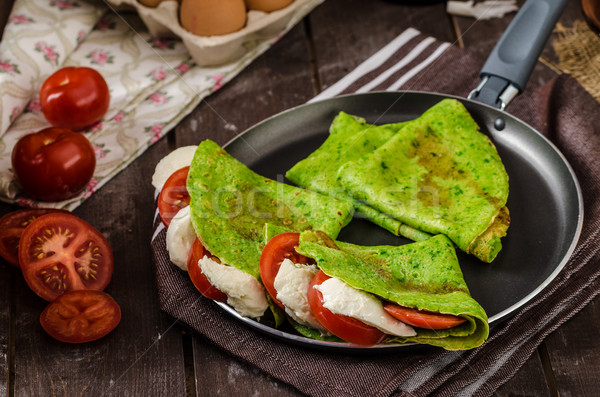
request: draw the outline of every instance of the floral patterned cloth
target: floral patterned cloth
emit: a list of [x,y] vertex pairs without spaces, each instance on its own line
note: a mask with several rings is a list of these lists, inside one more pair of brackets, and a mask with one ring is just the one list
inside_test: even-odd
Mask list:
[[[276,38],[265,40],[234,62],[216,67],[200,67],[195,64],[181,41],[174,39],[164,40],[152,38],[136,14],[116,14],[99,3],[88,3],[84,0],[16,0],[0,46],[0,194],[0,200],[29,207],[39,206],[74,209],[163,136],[198,105],[201,100],[224,85],[271,45],[306,14],[296,15]],[[54,71],[63,66],[89,66],[100,72],[106,78],[111,94],[111,105],[104,119],[83,132],[95,148],[97,160],[96,170],[86,189],[74,198],[57,203],[36,202],[23,193],[14,179],[11,167],[11,151],[18,139],[26,134],[49,126],[42,113],[37,93],[44,79]]]

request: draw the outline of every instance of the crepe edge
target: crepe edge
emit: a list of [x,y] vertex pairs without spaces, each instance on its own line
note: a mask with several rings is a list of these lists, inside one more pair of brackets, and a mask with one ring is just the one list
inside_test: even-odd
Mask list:
[[502,248],[501,238],[507,235],[507,231],[510,224],[510,213],[507,207],[503,206],[498,211],[489,223],[488,227],[471,242],[467,249],[467,253],[474,255],[479,259],[487,263],[491,263],[496,257]]

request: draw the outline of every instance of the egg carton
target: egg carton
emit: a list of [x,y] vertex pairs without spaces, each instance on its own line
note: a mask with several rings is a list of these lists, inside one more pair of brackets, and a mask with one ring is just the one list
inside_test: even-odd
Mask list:
[[145,6],[136,0],[109,0],[110,4],[120,9],[135,9],[153,37],[162,38],[180,38],[198,66],[214,66],[235,61],[262,42],[272,40],[290,28],[324,0],[295,0],[285,8],[268,13],[252,10],[248,10],[246,26],[238,31],[229,34],[212,36],[199,36],[191,33],[181,26],[179,19],[179,1],[164,1],[154,8]]

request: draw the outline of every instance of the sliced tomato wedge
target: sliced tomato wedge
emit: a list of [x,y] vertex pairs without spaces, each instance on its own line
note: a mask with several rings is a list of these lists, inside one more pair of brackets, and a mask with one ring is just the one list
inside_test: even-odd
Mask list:
[[277,292],[274,286],[274,280],[284,259],[288,258],[293,262],[299,264],[315,264],[314,260],[304,256],[296,252],[296,248],[299,244],[299,233],[291,232],[286,232],[277,235],[270,239],[263,249],[260,260],[259,268],[262,282],[272,299],[279,307],[284,308],[283,304],[276,298]]
[[465,318],[458,316],[446,314],[442,314],[419,310],[401,306],[394,303],[384,303],[384,309],[392,316],[405,323],[416,327],[435,330],[446,329],[454,327],[467,321]]
[[106,239],[99,231],[83,220],[69,213],[50,213],[35,219],[23,232],[19,246],[19,260],[25,280],[31,289],[42,298],[51,301],[67,291],[87,289],[102,290],[106,287],[112,277],[113,269],[113,255],[111,247]]
[[190,196],[186,187],[186,182],[190,167],[188,166],[175,171],[166,181],[163,186],[159,195],[157,205],[162,222],[167,227],[180,209],[189,205],[190,201]]
[[0,220],[0,256],[15,267],[19,267],[18,250],[20,238],[24,230],[32,221],[41,216],[49,213],[56,212],[68,213],[68,211],[57,209],[31,208],[33,209],[23,209],[14,211],[4,215]]
[[40,322],[44,330],[54,338],[60,341],[71,343],[81,343],[96,340],[110,333],[118,324],[121,318],[121,309],[115,300],[105,292],[94,290],[75,290],[66,292],[58,297],[47,306],[40,316]]
[[197,262],[205,256],[211,257],[216,260],[202,244],[197,236],[193,243],[188,257],[187,264],[188,273],[192,282],[198,291],[204,296],[210,299],[221,302],[227,302],[227,295],[212,285],[205,275],[202,272]]
[[349,316],[339,315],[332,312],[323,306],[323,297],[321,292],[314,288],[315,285],[319,285],[329,278],[324,272],[320,270],[310,283],[307,295],[309,306],[312,312],[325,328],[333,334],[345,341],[359,345],[368,346],[374,345],[382,341],[385,336],[383,332],[376,328]]

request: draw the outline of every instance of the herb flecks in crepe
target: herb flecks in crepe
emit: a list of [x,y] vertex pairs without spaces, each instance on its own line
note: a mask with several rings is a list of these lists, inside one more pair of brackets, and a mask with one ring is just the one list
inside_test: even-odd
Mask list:
[[383,145],[356,161],[346,163],[338,171],[338,181],[356,199],[416,229],[433,234],[446,234],[461,250],[475,255],[485,262],[491,262],[501,249],[500,238],[505,235],[509,222],[508,211],[505,207],[508,195],[508,177],[497,151],[489,138],[479,132],[478,126],[461,103],[447,98],[431,108],[418,118],[407,123]]
[[446,236],[438,235],[424,241],[398,246],[376,246],[366,247],[332,240],[328,235],[318,231],[306,231],[301,233],[298,252],[315,260],[318,267],[328,275],[342,280],[355,288],[369,292],[382,298],[410,308],[464,317],[469,321],[458,326],[443,330],[429,330],[416,328],[417,336],[407,338],[391,337],[388,341],[423,343],[438,346],[451,350],[469,349],[481,345],[490,333],[485,311],[470,295],[457,260],[453,244]]
[[295,231],[300,231],[310,228],[321,230],[335,237],[339,232],[352,218],[353,206],[348,202],[281,183],[258,175],[230,155],[217,144],[209,140],[204,140],[198,147],[191,165],[187,182],[187,188],[191,198],[190,204],[192,223],[197,234],[206,248],[223,262],[258,278],[260,254],[262,248],[264,224],[269,223],[282,226]]
[[[329,135],[325,142],[316,150],[307,157],[296,164],[286,173],[286,177],[297,185],[329,195],[345,199],[351,199],[348,194],[337,180],[337,174],[340,167],[347,162],[361,157],[375,150],[389,140],[405,123],[388,124],[379,126],[367,124],[364,119],[341,112],[335,118],[330,126]],[[430,236],[398,221],[359,201],[353,201],[359,216],[363,216],[372,222],[396,235],[402,235],[413,240],[422,240]]]

